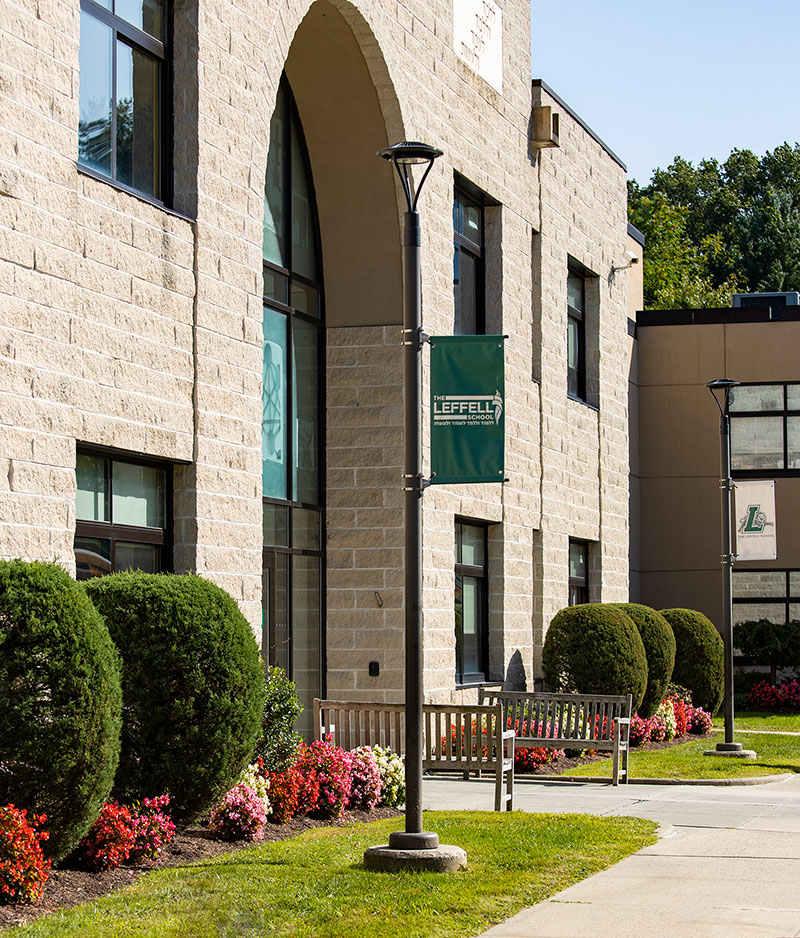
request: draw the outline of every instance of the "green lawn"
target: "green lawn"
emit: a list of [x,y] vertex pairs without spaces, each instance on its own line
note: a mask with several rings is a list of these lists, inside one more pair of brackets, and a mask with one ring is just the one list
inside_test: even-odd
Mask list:
[[253,938],[270,935],[306,938],[383,938],[387,935],[461,937],[478,934],[522,909],[654,842],[656,824],[641,819],[475,812],[434,812],[425,814],[425,828],[438,833],[442,843],[456,844],[467,850],[469,870],[450,874],[414,873],[393,874],[369,872],[362,865],[364,848],[386,842],[390,831],[398,829],[397,819],[343,828],[321,828],[284,841],[257,846],[189,866],[153,871],[131,886],[89,904],[42,918],[14,932],[14,936],[65,936],[87,938],[172,938]]
[[[734,730],[765,730],[791,732],[800,732],[800,713],[781,714],[752,711],[736,710],[734,716]],[[714,718],[714,728],[724,729],[724,715],[720,712]]]
[[[791,772],[800,772],[800,737],[736,733],[735,739],[747,749],[756,750],[756,760],[703,756],[704,751],[715,747],[717,741],[724,738],[724,734],[715,733],[710,737],[700,738],[674,747],[657,750],[631,750],[629,767],[632,778],[657,778],[714,779],[761,776]],[[611,776],[612,764],[610,758],[578,766],[564,773],[571,776]]]

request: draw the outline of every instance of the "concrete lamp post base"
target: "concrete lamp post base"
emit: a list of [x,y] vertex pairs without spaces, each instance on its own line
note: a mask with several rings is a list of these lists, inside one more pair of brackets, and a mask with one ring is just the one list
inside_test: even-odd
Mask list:
[[716,748],[704,751],[704,756],[731,757],[735,758],[756,759],[756,752],[752,750],[745,750],[741,743],[731,742],[729,743],[718,743]]
[[386,872],[394,872],[406,870],[437,872],[453,872],[466,867],[467,859],[465,851],[460,847],[448,845],[440,845],[438,835],[428,832],[411,833],[405,832],[395,832],[390,835],[389,844],[368,848],[364,854],[364,862],[367,869]]

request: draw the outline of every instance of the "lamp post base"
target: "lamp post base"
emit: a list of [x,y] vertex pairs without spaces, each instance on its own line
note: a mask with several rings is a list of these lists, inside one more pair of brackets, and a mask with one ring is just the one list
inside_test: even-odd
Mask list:
[[704,755],[708,756],[727,757],[751,759],[756,759],[756,752],[752,750],[745,750],[741,743],[733,742],[729,743],[721,742],[717,744],[715,749],[708,750],[704,751]]
[[437,836],[423,833],[408,837],[436,837],[436,846],[423,848],[397,848],[390,845],[379,846],[368,848],[364,854],[364,863],[367,869],[386,872],[396,872],[406,870],[437,872],[453,872],[466,867],[467,859],[465,851],[460,847],[448,845],[439,845]]

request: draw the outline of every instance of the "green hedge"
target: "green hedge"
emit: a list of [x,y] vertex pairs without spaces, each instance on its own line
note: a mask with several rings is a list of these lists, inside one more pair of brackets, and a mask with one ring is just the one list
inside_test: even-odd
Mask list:
[[182,821],[198,816],[232,785],[251,756],[260,736],[265,695],[264,676],[253,632],[230,594],[201,577],[127,572],[87,581],[85,588],[106,619],[122,659],[123,721],[120,763],[114,787],[115,797],[125,801],[169,793],[173,817]]
[[634,711],[639,708],[647,685],[647,663],[644,646],[637,627],[628,615],[612,604],[581,604],[563,609],[552,620],[545,639],[543,650],[543,669],[548,686],[557,691],[597,694],[631,694]]
[[287,770],[294,763],[302,737],[296,731],[294,727],[297,718],[303,709],[296,690],[296,686],[280,667],[270,667],[267,675],[266,686],[266,696],[262,724],[262,736],[256,747],[256,755],[263,758],[265,768],[270,772],[280,773]]
[[676,643],[676,652],[673,681],[685,686],[691,691],[694,705],[699,706],[713,714],[717,712],[722,701],[724,692],[724,658],[723,641],[712,622],[702,613],[692,610],[678,608],[661,610],[662,614],[672,627]]
[[654,715],[665,695],[672,676],[675,661],[676,645],[675,638],[670,625],[661,614],[647,606],[633,603],[615,604],[632,619],[637,627],[644,646],[648,669],[647,685],[643,699],[638,711],[641,716],[647,718]]
[[43,828],[51,833],[43,848],[57,862],[64,858],[90,829],[111,789],[120,753],[121,702],[119,660],[103,620],[80,586],[62,569],[50,563],[0,561],[0,805],[10,803],[48,816]]

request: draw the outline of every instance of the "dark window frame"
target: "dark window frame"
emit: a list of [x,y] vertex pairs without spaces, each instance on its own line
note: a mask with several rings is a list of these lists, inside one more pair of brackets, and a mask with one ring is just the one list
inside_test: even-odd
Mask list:
[[[466,576],[474,577],[479,581],[480,591],[478,606],[478,652],[480,671],[464,672],[463,655],[459,650],[461,646],[459,639],[457,619],[455,624],[456,640],[455,682],[457,686],[467,686],[484,683],[489,680],[488,619],[489,567],[488,544],[488,533],[489,523],[468,518],[456,517],[455,521],[454,610],[457,606],[459,590],[459,578]],[[478,565],[465,564],[461,562],[462,552],[462,534],[464,526],[482,529],[483,535],[483,564]]]
[[[572,606],[589,602],[590,579],[589,574],[589,542],[570,538],[568,549],[568,605]],[[583,552],[583,562],[586,573],[585,577],[574,577],[571,573],[571,559],[573,547],[581,548]]]
[[[111,173],[107,174],[78,160],[76,165],[80,172],[160,207],[168,207],[172,200],[171,158],[172,150],[172,98],[173,76],[170,50],[173,31],[173,13],[171,0],[164,0],[163,40],[140,29],[94,0],[80,0],[80,10],[112,29],[111,106]],[[158,155],[154,169],[157,180],[157,194],[129,185],[117,177],[117,115],[116,111],[117,61],[117,39],[135,50],[141,51],[157,62],[158,74],[157,102],[159,111],[157,130]]]
[[[567,306],[567,390],[569,398],[587,403],[586,381],[587,373],[586,358],[586,273],[575,264],[571,262],[568,266],[567,281],[571,275],[581,280],[581,294],[582,310],[575,307],[569,303],[569,292]],[[577,337],[577,365],[575,369],[570,368],[569,359],[569,344],[570,328],[573,323]]]
[[[112,520],[105,522],[76,519],[74,539],[82,537],[110,540],[110,572],[117,572],[116,560],[116,545],[118,541],[128,543],[154,545],[159,547],[159,572],[173,572],[172,552],[174,532],[173,499],[173,462],[144,455],[97,446],[78,444],[75,454],[102,457],[105,461],[105,476],[108,487],[109,510]],[[165,485],[164,528],[114,523],[113,516],[113,477],[112,466],[116,462],[164,470]]]
[[788,387],[800,387],[800,382],[762,381],[756,382],[742,382],[740,387],[781,387],[783,391],[783,408],[775,410],[738,410],[729,412],[732,434],[734,422],[741,418],[780,418],[782,422],[782,450],[783,468],[765,467],[757,469],[739,469],[733,463],[734,455],[731,451],[731,471],[732,477],[741,479],[770,477],[785,478],[797,477],[800,473],[800,468],[787,468],[789,464],[788,437],[788,418],[793,417],[800,418],[800,408],[788,408]]
[[[464,185],[456,184],[454,188],[453,213],[454,263],[454,273],[459,270],[459,278],[454,277],[454,298],[455,306],[454,335],[486,335],[485,261],[485,203],[466,190]],[[461,257],[465,255],[474,263],[475,275],[474,283],[475,313],[474,331],[464,331],[462,304],[462,278],[460,274],[463,263]],[[465,206],[477,209],[480,214],[480,243],[476,242],[464,234],[460,219],[464,215],[458,209]]]
[[[293,321],[298,320],[316,327],[319,338],[317,345],[317,414],[318,502],[268,496],[262,497],[262,504],[283,507],[287,510],[287,544],[262,544],[262,568],[271,579],[269,587],[269,607],[265,611],[265,628],[262,637],[262,653],[266,663],[275,664],[281,660],[277,650],[275,587],[278,556],[287,556],[286,582],[287,646],[284,657],[289,677],[293,672],[293,575],[291,556],[307,556],[320,558],[320,599],[319,652],[321,691],[325,693],[327,667],[326,650],[325,515],[325,383],[325,305],[322,275],[322,255],[315,187],[301,121],[291,88],[284,75],[281,80],[285,109],[283,117],[287,141],[291,141],[293,126],[296,130],[313,209],[314,228],[313,233],[318,281],[292,271],[291,205],[292,179],[291,156],[286,157],[281,168],[284,209],[282,219],[286,267],[263,259],[264,283],[263,306],[284,315],[286,322],[286,435],[285,492],[294,496],[294,395],[293,374],[294,338]],[[319,517],[319,549],[294,547],[295,508],[315,511]],[[291,306],[293,282],[316,289],[318,297],[318,315],[310,314]],[[267,293],[267,275],[276,275],[283,288],[279,293]]]

